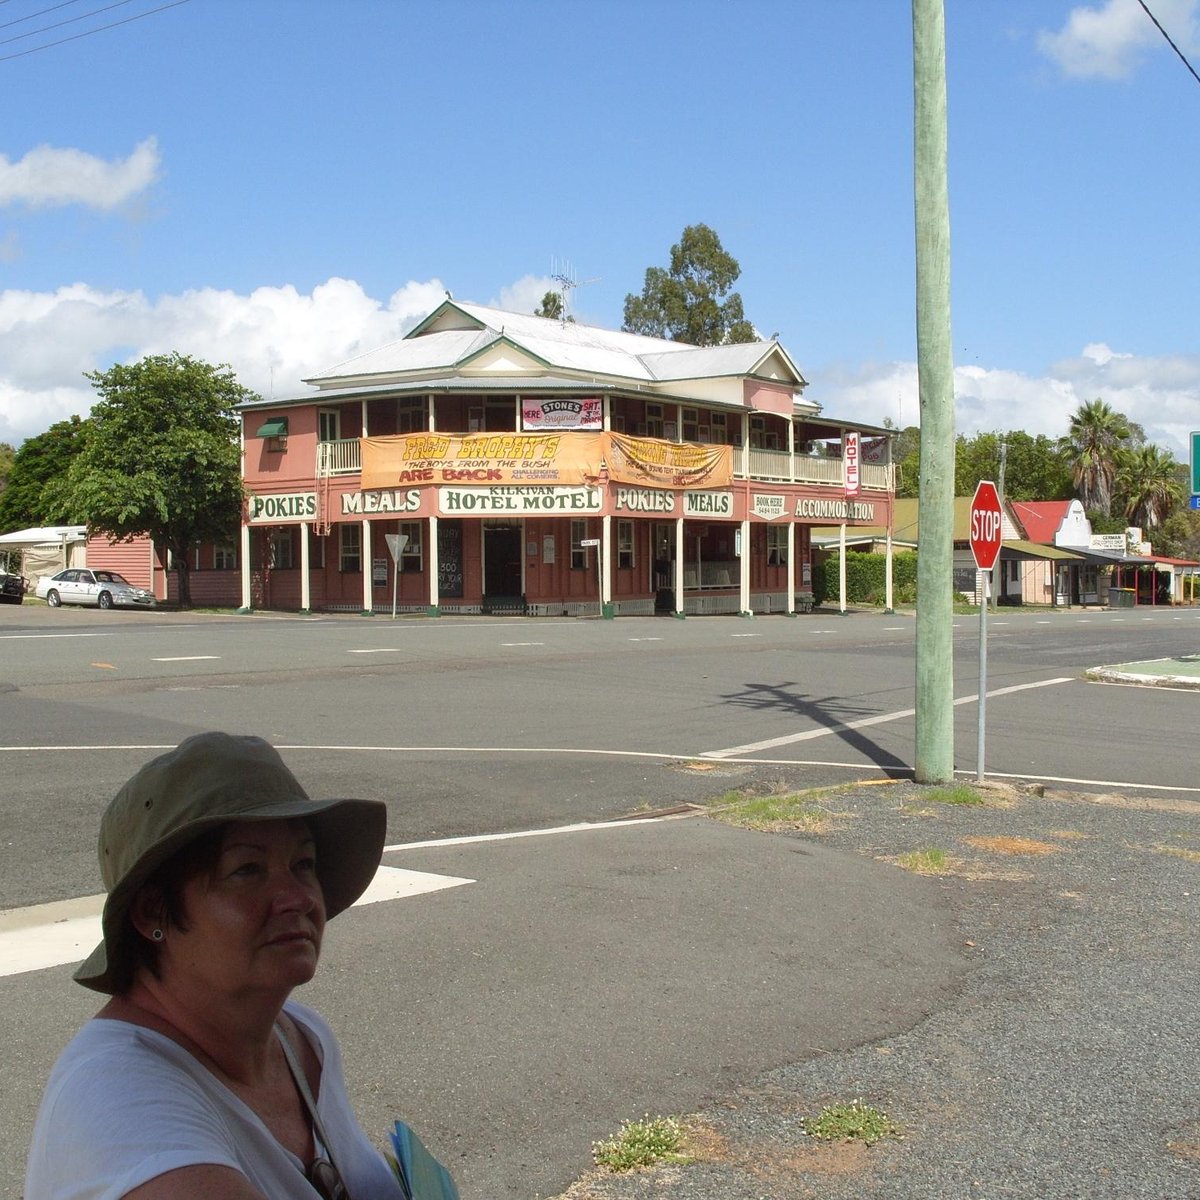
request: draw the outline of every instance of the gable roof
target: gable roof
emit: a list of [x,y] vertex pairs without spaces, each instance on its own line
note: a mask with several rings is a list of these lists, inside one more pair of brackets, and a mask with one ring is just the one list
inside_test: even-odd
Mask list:
[[1012,501],[1011,507],[1030,541],[1051,544],[1055,542],[1055,536],[1061,527],[1071,505],[1072,500],[1057,500],[1053,501]]
[[524,360],[529,371],[551,370],[630,381],[639,385],[746,377],[763,378],[800,392],[808,384],[784,348],[776,340],[703,347],[447,299],[399,341],[365,352],[304,380],[324,388],[362,381],[369,376],[401,377],[417,372],[436,375],[466,371],[489,350],[511,349],[511,359]]

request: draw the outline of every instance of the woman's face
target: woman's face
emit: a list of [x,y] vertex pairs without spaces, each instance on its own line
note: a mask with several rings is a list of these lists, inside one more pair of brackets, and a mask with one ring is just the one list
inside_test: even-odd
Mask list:
[[226,827],[213,867],[194,876],[181,890],[187,928],[170,926],[160,952],[160,976],[169,987],[196,987],[208,993],[235,996],[256,991],[283,994],[312,978],[316,968],[325,922],[324,898],[316,873],[316,846],[307,825],[301,821],[234,822]]

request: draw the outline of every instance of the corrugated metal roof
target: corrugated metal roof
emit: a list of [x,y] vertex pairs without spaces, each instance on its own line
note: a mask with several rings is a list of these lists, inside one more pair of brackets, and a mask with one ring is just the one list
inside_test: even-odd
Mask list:
[[455,370],[502,337],[552,368],[638,382],[710,379],[748,375],[773,352],[778,354],[790,377],[780,382],[801,389],[806,383],[785,350],[776,342],[758,342],[712,347],[697,347],[682,343],[447,299],[405,338],[347,360],[304,380],[318,385],[372,374],[397,376],[416,371]]

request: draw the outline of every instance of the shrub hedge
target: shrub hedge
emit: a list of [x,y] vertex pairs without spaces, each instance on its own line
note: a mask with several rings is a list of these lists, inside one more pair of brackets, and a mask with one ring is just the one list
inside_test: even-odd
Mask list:
[[[847,603],[883,606],[886,598],[886,555],[879,553],[848,552],[846,556]],[[903,551],[893,554],[893,604],[913,604],[916,598],[917,556],[915,552]],[[839,555],[832,551],[814,573],[814,600],[816,604],[837,603],[839,595]]]

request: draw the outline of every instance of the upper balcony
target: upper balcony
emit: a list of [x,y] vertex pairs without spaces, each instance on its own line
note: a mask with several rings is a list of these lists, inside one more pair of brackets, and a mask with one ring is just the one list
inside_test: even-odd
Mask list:
[[[734,446],[733,450],[734,477],[758,482],[812,484],[839,487],[843,484],[843,458],[757,448],[749,448]],[[361,474],[360,441],[356,438],[317,442],[316,478]],[[894,490],[894,464],[861,464],[860,481],[863,490],[887,493]]]

